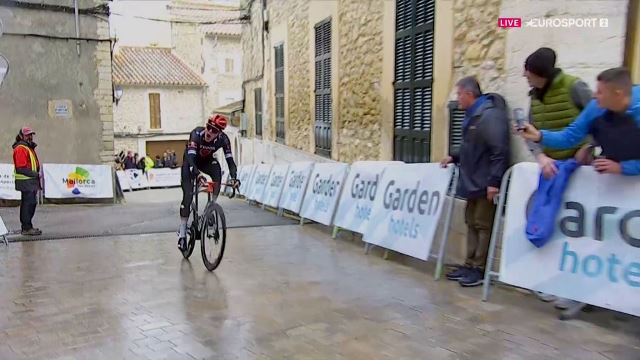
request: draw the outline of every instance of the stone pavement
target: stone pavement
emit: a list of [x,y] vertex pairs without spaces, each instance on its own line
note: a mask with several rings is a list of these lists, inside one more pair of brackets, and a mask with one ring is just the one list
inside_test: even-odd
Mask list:
[[583,314],[579,320],[560,322],[551,306],[512,289],[496,288],[489,303],[479,301],[481,288],[464,289],[450,281],[434,281],[428,267],[406,265],[394,258],[385,262],[376,252],[364,256],[361,242],[349,240],[350,236],[332,241],[326,229],[316,225],[233,229],[229,231],[229,243],[221,267],[212,274],[205,270],[197,250],[189,261],[182,261],[176,249],[173,235],[145,235],[11,243],[8,248],[0,247],[0,359],[409,359],[640,359],[640,322],[638,318],[605,311]]
[[[179,222],[178,211],[182,195],[179,188],[148,190],[125,193],[127,202],[123,204],[79,205],[44,205],[37,208],[33,224],[44,231],[40,239],[65,238],[87,236],[120,235],[173,232],[177,230]],[[219,197],[219,201],[227,214],[227,227],[264,226],[294,224],[293,220],[283,217],[278,217],[274,213],[263,210],[255,206],[248,206],[246,202],[242,200]],[[15,231],[20,230],[19,213],[19,208],[0,208],[0,215],[9,229]],[[206,194],[200,194],[199,206],[203,209],[206,203]],[[34,240],[30,236],[23,239]]]

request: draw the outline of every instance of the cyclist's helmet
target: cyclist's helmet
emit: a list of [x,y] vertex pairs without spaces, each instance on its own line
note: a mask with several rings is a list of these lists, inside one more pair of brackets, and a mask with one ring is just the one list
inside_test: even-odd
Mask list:
[[227,121],[226,117],[223,116],[218,114],[213,114],[208,118],[207,125],[210,125],[215,127],[221,131],[225,130],[225,129],[227,125]]

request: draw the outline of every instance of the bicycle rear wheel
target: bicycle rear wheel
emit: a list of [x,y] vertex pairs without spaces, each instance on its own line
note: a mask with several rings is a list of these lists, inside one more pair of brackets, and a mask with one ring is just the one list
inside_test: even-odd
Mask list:
[[226,240],[226,220],[224,212],[221,206],[216,203],[211,203],[210,207],[205,214],[201,228],[201,251],[204,264],[208,271],[213,271],[218,267],[223,257]]

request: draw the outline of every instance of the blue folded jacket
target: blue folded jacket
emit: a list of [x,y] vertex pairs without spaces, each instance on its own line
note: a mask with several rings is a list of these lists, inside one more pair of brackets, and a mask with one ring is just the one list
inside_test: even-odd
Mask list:
[[550,179],[546,179],[541,172],[540,176],[538,188],[535,193],[532,206],[527,215],[527,222],[526,233],[527,237],[532,244],[539,248],[545,245],[554,233],[556,218],[562,202],[563,195],[572,174],[580,165],[573,159],[568,160],[555,161],[558,171],[557,175]]

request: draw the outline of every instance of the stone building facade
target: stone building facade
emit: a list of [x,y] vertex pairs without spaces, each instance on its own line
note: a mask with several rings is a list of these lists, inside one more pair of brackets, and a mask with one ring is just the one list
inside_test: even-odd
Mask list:
[[[293,157],[327,161],[386,160],[394,158],[394,87],[396,64],[396,18],[400,1],[366,0],[345,1],[341,0],[272,0],[263,9],[263,2],[246,0],[242,3],[248,23],[243,26],[242,45],[244,53],[243,70],[243,88],[249,136],[243,143],[254,154],[245,154],[248,160],[273,161],[284,160],[270,154],[270,148],[277,148],[279,154],[288,149],[302,151],[306,156]],[[569,0],[561,2],[528,0],[463,0],[433,1],[417,1],[417,3],[435,8],[432,87],[430,123],[429,161],[437,161],[448,152],[450,123],[448,102],[454,98],[454,84],[459,78],[469,75],[477,76],[484,91],[502,93],[512,107],[528,107],[528,87],[522,75],[524,59],[542,45],[554,48],[558,54],[558,66],[580,77],[594,87],[597,72],[625,63],[638,73],[637,37],[637,6],[626,0],[589,1]],[[315,157],[314,129],[315,117],[314,90],[314,25],[331,17],[332,55],[332,147],[330,156]],[[607,18],[607,27],[575,28],[545,28],[526,26],[508,29],[498,27],[499,17],[520,17],[525,24],[527,19]],[[284,96],[285,144],[276,143],[274,47],[280,44],[284,46]],[[262,136],[256,137],[255,91],[262,89]],[[513,138],[513,161],[530,160],[523,143]]]
[[92,164],[106,163],[113,160],[114,140],[112,106],[111,55],[111,44],[109,30],[107,1],[91,0],[79,2],[79,44],[66,38],[76,38],[75,19],[73,1],[51,0],[43,4],[0,5],[0,18],[4,29],[0,46],[0,51],[10,62],[10,70],[1,88],[0,105],[3,129],[0,135],[0,162],[12,163],[11,146],[18,131],[24,124],[33,127],[37,133],[38,151],[41,162]]

